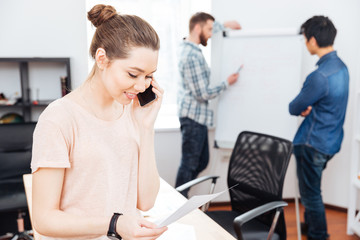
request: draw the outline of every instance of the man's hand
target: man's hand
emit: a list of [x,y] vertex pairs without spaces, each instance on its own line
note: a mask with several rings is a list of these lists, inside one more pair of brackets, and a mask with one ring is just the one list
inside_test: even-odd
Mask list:
[[304,117],[308,116],[310,113],[312,109],[312,106],[308,106],[306,110],[303,111],[300,115]]
[[235,30],[240,30],[241,28],[241,26],[237,21],[233,20],[234,21],[230,21],[224,22],[223,26],[227,28],[229,28]]
[[233,73],[235,74],[231,74],[227,79],[229,85],[231,85],[235,83],[238,79],[239,75],[238,73]]

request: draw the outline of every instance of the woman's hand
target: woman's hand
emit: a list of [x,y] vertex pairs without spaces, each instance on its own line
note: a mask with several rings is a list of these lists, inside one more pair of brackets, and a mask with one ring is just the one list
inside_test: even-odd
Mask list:
[[154,125],[156,118],[161,106],[164,91],[155,80],[152,80],[150,84],[153,86],[152,91],[156,94],[157,98],[153,101],[142,107],[140,105],[137,98],[135,99],[133,104],[134,106],[134,114],[135,120],[138,124],[139,128],[145,128],[152,129]]
[[134,240],[138,239],[149,240],[156,239],[168,229],[167,227],[158,228],[156,224],[149,222],[142,218],[136,218],[132,216],[125,215],[121,215],[118,219],[116,228],[118,233],[122,238],[124,240]]

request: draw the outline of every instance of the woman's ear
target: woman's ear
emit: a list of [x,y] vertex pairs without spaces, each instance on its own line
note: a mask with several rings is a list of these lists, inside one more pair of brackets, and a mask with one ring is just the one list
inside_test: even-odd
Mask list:
[[106,51],[102,48],[98,48],[96,52],[95,58],[96,62],[97,65],[100,70],[103,70],[106,66],[108,64],[108,60],[106,55]]

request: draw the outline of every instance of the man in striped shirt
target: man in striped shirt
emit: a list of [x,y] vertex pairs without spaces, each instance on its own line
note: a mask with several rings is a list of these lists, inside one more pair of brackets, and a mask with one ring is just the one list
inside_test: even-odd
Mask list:
[[[208,39],[212,36],[212,32],[223,30],[225,27],[233,29],[241,29],[240,25],[235,21],[230,21],[226,22],[222,25],[215,21],[214,17],[209,14],[200,11],[191,17],[189,25],[189,35],[182,43],[180,49],[179,69],[181,80],[178,95],[178,113],[181,127],[182,139],[182,157],[176,180],[176,187],[196,178],[201,171],[205,169],[209,161],[208,129],[213,123],[213,112],[208,106],[209,100],[217,97],[228,88],[228,86],[234,84],[238,78],[238,73],[231,74],[225,81],[214,87],[210,87],[210,70],[203,55],[201,50],[198,45],[206,46]],[[187,197],[188,190],[184,190],[182,194]]]

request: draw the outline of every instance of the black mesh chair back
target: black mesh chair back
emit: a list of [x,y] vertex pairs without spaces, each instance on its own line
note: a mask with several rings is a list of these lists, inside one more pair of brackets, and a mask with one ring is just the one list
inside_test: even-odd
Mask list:
[[[230,194],[232,210],[237,212],[244,213],[259,206],[272,201],[277,201],[282,199],[283,184],[286,172],[292,151],[292,143],[287,140],[272,136],[253,132],[246,131],[239,134],[238,138],[232,153],[230,160],[228,172],[228,187],[239,184],[230,190]],[[286,239],[286,228],[283,214],[280,215],[279,221],[275,230],[279,235],[281,239]],[[274,216],[275,210],[256,218],[261,222],[270,227]]]
[[3,182],[19,180],[22,182],[22,175],[25,173],[30,173],[30,169],[31,155],[33,139],[33,133],[36,123],[15,123],[11,124],[0,124],[0,182]]
[[[23,216],[28,209],[23,180],[23,174],[31,173],[30,165],[33,139],[33,133],[36,123],[13,123],[9,124],[0,124],[0,216],[2,212],[18,212],[19,216]],[[22,234],[21,236],[25,239],[32,239]],[[16,226],[16,219],[8,219],[14,222]]]

